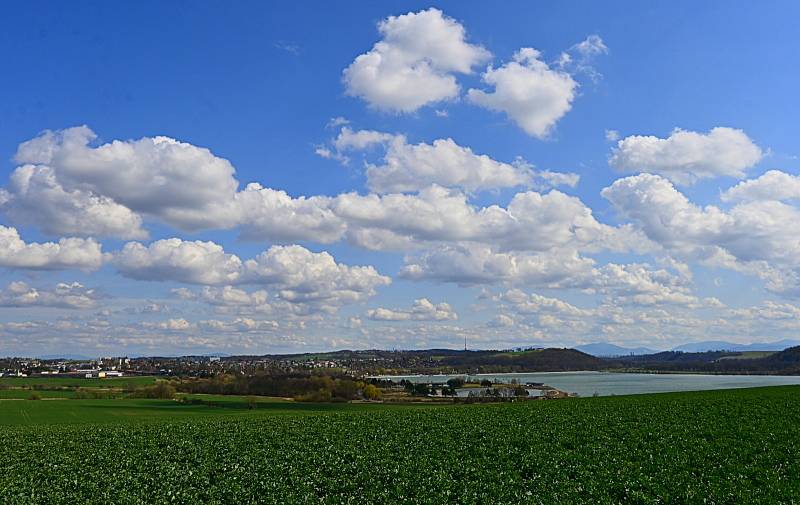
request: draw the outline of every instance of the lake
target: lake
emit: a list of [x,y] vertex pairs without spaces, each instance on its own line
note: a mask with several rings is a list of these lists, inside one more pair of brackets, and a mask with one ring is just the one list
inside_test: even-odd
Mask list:
[[[545,384],[570,393],[576,393],[580,396],[592,396],[596,394],[601,396],[703,390],[709,390],[783,385],[800,385],[800,376],[717,375],[683,374],[654,374],[581,371],[577,372],[507,373],[469,375],[470,378],[480,380],[487,379],[498,382],[508,383],[515,379],[522,384],[532,382]],[[381,379],[388,379],[397,382],[404,379],[414,382],[437,383],[444,383],[449,379],[466,375],[409,375],[407,376],[375,376]]]

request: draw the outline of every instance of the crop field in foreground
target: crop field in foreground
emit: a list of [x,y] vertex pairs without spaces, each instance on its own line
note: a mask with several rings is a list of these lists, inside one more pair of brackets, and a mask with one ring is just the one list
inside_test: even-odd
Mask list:
[[[800,387],[771,388],[561,400],[506,404],[420,408],[349,408],[348,404],[325,410],[258,409],[227,415],[164,416],[123,423],[63,424],[17,424],[0,429],[0,504],[61,503],[671,503],[800,503]],[[49,401],[52,405],[67,405],[78,400]]]

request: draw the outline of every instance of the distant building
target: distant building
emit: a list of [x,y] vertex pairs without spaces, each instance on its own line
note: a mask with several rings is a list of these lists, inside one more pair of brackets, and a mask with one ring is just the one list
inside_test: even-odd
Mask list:
[[88,369],[78,369],[75,373],[82,375],[86,378],[99,378],[122,377],[124,372],[115,370]]

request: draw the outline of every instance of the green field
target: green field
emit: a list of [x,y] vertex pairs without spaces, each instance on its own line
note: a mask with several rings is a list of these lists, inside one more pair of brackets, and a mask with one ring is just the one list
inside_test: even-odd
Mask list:
[[[786,387],[543,401],[507,404],[431,407],[396,407],[356,404],[311,405],[263,399],[256,409],[248,410],[243,398],[222,407],[197,406],[159,400],[69,400],[0,402],[0,462],[0,504],[54,503],[542,503],[799,503],[800,495],[800,387]],[[25,403],[27,413],[16,411]]]
[[[16,399],[29,399],[33,395],[43,400],[76,398],[79,390],[100,392],[105,395],[114,396],[122,396],[127,391],[143,386],[152,385],[158,378],[150,376],[128,377],[101,379],[95,379],[60,377],[8,377],[0,378],[0,401]],[[0,417],[2,417],[2,405],[0,405]]]
[[71,398],[75,396],[75,392],[67,390],[44,390],[18,389],[0,389],[0,400],[7,399],[28,399],[33,394],[45,399],[58,398]]
[[[0,427],[21,427],[45,425],[74,425],[128,424],[147,422],[165,422],[222,417],[233,418],[315,414],[337,412],[373,412],[387,410],[398,410],[439,408],[429,405],[413,405],[409,406],[355,403],[351,404],[319,403],[304,403],[272,398],[257,397],[255,409],[250,409],[247,398],[235,396],[199,395],[182,395],[191,398],[202,398],[206,405],[192,405],[170,400],[131,399],[97,400],[0,400]],[[43,396],[48,392],[41,392]]]
[[157,377],[149,376],[129,376],[131,377],[98,378],[88,379],[84,378],[64,377],[4,377],[0,378],[0,386],[15,387],[73,387],[96,388],[129,388],[151,384],[157,380]]

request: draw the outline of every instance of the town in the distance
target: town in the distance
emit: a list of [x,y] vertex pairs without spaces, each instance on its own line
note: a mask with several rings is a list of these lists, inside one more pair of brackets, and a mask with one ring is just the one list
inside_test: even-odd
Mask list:
[[224,355],[144,356],[136,357],[120,356],[92,358],[84,356],[0,357],[0,377],[66,376],[92,378],[117,377],[125,375],[149,375],[206,377],[221,373],[289,372],[296,373],[328,370],[352,376],[369,375],[426,374],[440,373],[463,374],[611,370],[725,373],[800,374],[800,341],[783,340],[770,343],[740,344],[722,341],[711,341],[686,344],[667,351],[656,351],[645,348],[628,348],[602,343],[588,344],[574,348],[554,348],[534,347],[499,350],[466,350],[440,349],[418,350],[348,350],[314,353],[247,355]]

